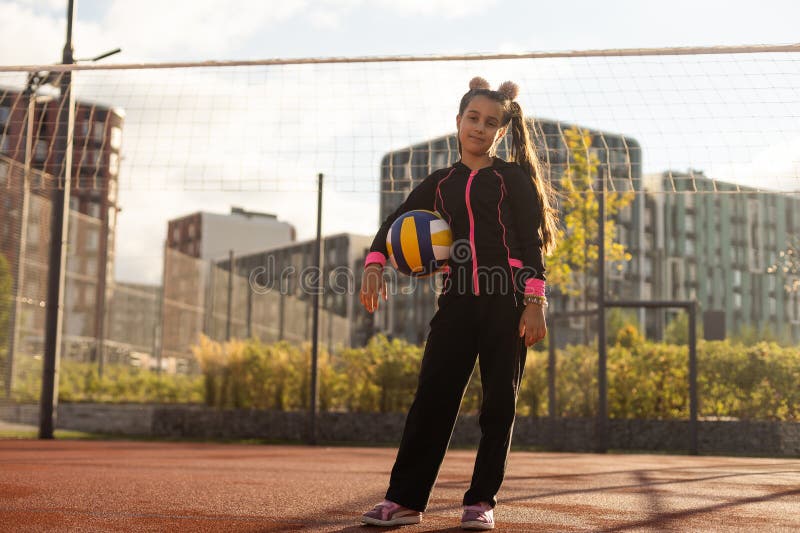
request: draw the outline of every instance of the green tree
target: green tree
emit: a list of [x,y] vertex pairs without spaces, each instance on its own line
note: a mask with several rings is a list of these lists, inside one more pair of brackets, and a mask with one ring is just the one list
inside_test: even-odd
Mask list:
[[800,292],[800,238],[793,236],[787,244],[787,249],[780,251],[776,262],[767,268],[767,274],[777,274],[784,283],[784,290],[790,294]]
[[[563,228],[559,235],[559,243],[555,251],[548,260],[548,282],[558,288],[564,295],[582,299],[583,309],[589,310],[589,301],[597,299],[599,255],[599,202],[595,190],[597,183],[599,160],[596,153],[591,150],[592,136],[588,131],[573,127],[564,132],[569,158],[567,167],[560,181],[563,205],[562,212]],[[630,261],[632,257],[621,243],[617,242],[617,230],[614,216],[633,201],[634,192],[607,192],[605,196],[605,247],[606,261],[612,268],[623,269],[625,262]],[[589,342],[588,330],[585,330],[585,343]]]

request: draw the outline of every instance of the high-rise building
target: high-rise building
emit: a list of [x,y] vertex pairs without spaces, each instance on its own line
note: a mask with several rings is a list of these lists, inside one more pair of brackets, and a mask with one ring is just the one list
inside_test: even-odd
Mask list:
[[214,308],[217,286],[227,286],[214,262],[228,259],[231,252],[237,257],[273,247],[289,245],[294,242],[296,233],[292,224],[278,220],[276,215],[249,211],[233,206],[229,215],[199,212],[168,221],[165,244],[159,346],[156,352],[157,365],[173,366],[180,372],[190,372],[196,369],[196,364],[189,350],[202,333],[213,336],[213,329],[218,312]]
[[[314,251],[316,240],[298,242],[236,257],[234,265],[236,284],[231,286],[232,315],[230,319],[226,316],[228,283],[214,283],[216,289],[211,306],[214,318],[210,329],[216,338],[224,338],[228,335],[241,338],[256,337],[267,342],[286,340],[297,342],[310,341],[312,333],[313,295],[319,283],[323,284],[323,291],[320,295],[320,341],[330,348],[363,346],[374,333],[373,316],[365,311],[359,302],[360,278],[371,241],[371,237],[348,234],[335,234],[323,238],[321,258],[321,272],[314,267]],[[228,260],[216,261],[217,271],[226,279],[231,265]],[[226,331],[228,322],[232,325],[230,332]]]
[[[800,342],[800,291],[796,290],[797,276],[780,268],[782,256],[796,254],[800,232],[800,198],[777,192],[759,192],[751,188],[710,179],[699,171],[686,172],[666,172],[645,176],[647,224],[645,228],[647,247],[645,267],[645,299],[697,300],[702,313],[717,313],[722,319],[723,333],[732,334],[749,327],[757,331],[769,331],[778,338]],[[664,328],[663,317],[648,323],[650,334],[659,338]]]
[[[52,189],[63,186],[58,180],[62,164],[58,163],[60,99],[45,95],[30,95],[26,92],[0,88],[0,187],[3,191],[0,213],[0,250],[9,264],[14,284],[15,301],[12,311],[10,347],[26,353],[36,353],[41,349],[43,337]],[[118,183],[124,114],[120,109],[86,101],[76,101],[72,156],[68,252],[66,272],[64,326],[65,356],[95,360],[101,349],[104,336],[107,281],[113,279]]]
[[295,228],[289,223],[277,220],[277,215],[245,210],[239,207],[232,207],[229,215],[205,212],[198,212],[168,221],[166,246],[189,256],[202,259],[217,259],[228,256],[231,250],[236,254],[243,254],[293,242],[296,238]]

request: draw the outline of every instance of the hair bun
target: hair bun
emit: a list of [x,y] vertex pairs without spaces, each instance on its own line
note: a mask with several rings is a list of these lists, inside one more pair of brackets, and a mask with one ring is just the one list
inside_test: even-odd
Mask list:
[[519,86],[513,82],[509,81],[505,81],[498,87],[497,91],[503,95],[508,99],[513,101],[517,96],[519,92]]
[[470,90],[485,89],[490,89],[490,85],[488,81],[481,77],[475,77],[470,80],[469,85]]

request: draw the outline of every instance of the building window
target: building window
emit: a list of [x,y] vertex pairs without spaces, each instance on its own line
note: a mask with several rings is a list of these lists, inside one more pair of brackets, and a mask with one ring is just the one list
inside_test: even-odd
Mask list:
[[762,234],[760,202],[757,200],[749,200],[747,206],[747,225],[746,229],[747,233],[748,251],[748,262],[750,270],[756,272],[761,270],[762,245],[761,232]]
[[116,180],[109,180],[108,185],[108,201],[113,204],[116,200],[117,184]]
[[111,176],[117,176],[119,169],[119,157],[117,153],[113,152],[109,153],[109,158],[108,171]]
[[0,185],[5,185],[7,181],[8,171],[9,166],[8,163],[4,162],[0,162]]
[[684,275],[683,263],[681,259],[672,258],[667,260],[668,265],[667,269],[668,275],[667,286],[672,299],[681,299],[683,295]]
[[94,141],[100,143],[103,141],[105,133],[105,122],[100,121],[96,121],[92,127],[92,136]]
[[98,159],[98,150],[92,149],[88,149],[85,153],[84,164],[90,166],[96,166]]
[[108,208],[108,226],[113,232],[113,230],[115,226],[116,218],[116,208],[112,206]]
[[4,134],[4,135],[0,136],[0,153],[6,154],[10,152],[10,143],[9,136]]
[[100,207],[99,203],[95,202],[91,202],[93,203],[89,203],[88,210],[88,214],[92,217],[100,219]]
[[86,251],[91,252],[97,251],[99,242],[98,235],[98,229],[93,228],[86,231]]
[[39,245],[39,224],[33,221],[30,221],[27,227],[28,231],[27,232],[27,244],[32,245]]
[[34,162],[43,162],[46,160],[48,153],[48,145],[47,141],[41,139],[36,141],[34,151]]
[[687,214],[685,217],[685,231],[691,233],[695,232],[695,225],[694,216],[692,215]]
[[85,262],[85,269],[84,274],[91,276],[95,276],[97,273],[97,260],[94,258],[87,258]]
[[118,151],[121,146],[122,138],[122,131],[120,127],[116,126],[112,126],[110,130],[110,134],[109,143],[111,148]]
[[0,127],[4,127],[7,125],[10,115],[10,107],[6,106],[0,106]]
[[[787,294],[787,315],[791,323],[800,323],[800,290],[793,290]],[[796,281],[795,279],[794,282],[790,282],[790,288]]]
[[694,257],[695,255],[695,243],[694,239],[689,238],[685,238],[685,252],[687,257]]

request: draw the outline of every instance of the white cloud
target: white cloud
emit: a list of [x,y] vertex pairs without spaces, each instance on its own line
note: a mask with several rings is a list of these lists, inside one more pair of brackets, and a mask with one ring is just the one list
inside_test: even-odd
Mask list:
[[0,33],[0,64],[8,65],[33,64],[60,62],[65,37],[66,27],[63,14],[61,19],[55,16],[36,12],[26,3],[0,2],[0,19],[2,26]]
[[118,38],[123,49],[130,49],[135,55],[150,58],[163,58],[189,52],[198,57],[218,58],[227,56],[228,51],[237,48],[238,44],[260,31],[267,31],[270,26],[303,11],[306,5],[305,1],[241,1],[227,5],[216,0],[182,0],[165,2],[161,0],[115,0],[105,15],[104,23]]
[[[411,15],[437,16],[446,19],[456,19],[468,16],[492,12],[497,0],[382,0],[377,0],[377,4],[388,10]],[[502,14],[497,14],[497,22],[499,25]]]
[[752,187],[796,192],[800,192],[800,136],[796,136],[764,147],[759,150],[748,160],[733,162],[720,162],[710,166],[709,176],[715,179],[741,184]]
[[310,22],[315,28],[328,30],[333,29],[338,29],[341,25],[341,18],[339,14],[330,10],[314,10],[309,14]]

